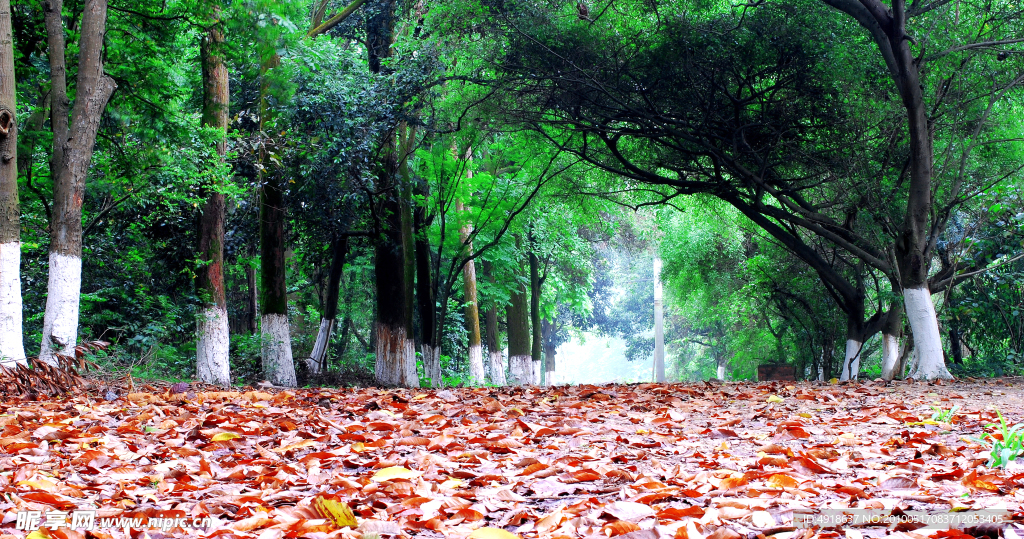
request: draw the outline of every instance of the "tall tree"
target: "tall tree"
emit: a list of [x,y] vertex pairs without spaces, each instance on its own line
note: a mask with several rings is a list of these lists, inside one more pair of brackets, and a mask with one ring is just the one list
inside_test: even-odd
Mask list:
[[[475,261],[472,257],[471,223],[465,222],[460,228],[460,241],[465,245],[467,261],[463,267],[462,275],[465,306],[464,310],[466,328],[468,335],[468,353],[471,383],[475,385],[482,385],[485,381],[485,377],[482,353],[479,308],[477,293],[477,281]],[[456,210],[460,214],[466,210],[461,199],[456,199]],[[471,170],[467,170],[467,175],[471,176]]]
[[[375,220],[375,276],[377,296],[377,320],[375,324],[376,357],[375,374],[378,383],[387,386],[415,387],[419,385],[415,361],[415,342],[409,336],[409,317],[407,296],[413,292],[407,289],[405,245],[406,241],[403,235],[404,212],[397,177],[400,164],[394,126],[385,130],[375,165],[377,199],[373,213]],[[386,60],[392,56],[396,5],[395,0],[384,0],[374,5],[366,23],[366,39],[369,68],[372,73],[381,74]]]
[[331,334],[336,324],[341,281],[348,251],[348,235],[341,234],[333,239],[331,246],[331,259],[323,308],[324,312],[321,318],[319,329],[307,365],[311,374],[319,374],[325,370],[328,345]]
[[9,0],[0,0],[0,357],[8,367],[13,364],[6,360],[25,361],[22,327],[22,303],[20,273],[21,246],[20,237],[20,215],[18,193],[18,161],[17,157],[18,131],[11,9]]
[[40,360],[52,364],[56,363],[55,354],[74,355],[78,329],[79,305],[82,277],[82,205],[87,177],[102,114],[116,86],[115,81],[104,73],[102,57],[107,11],[107,0],[85,0],[79,30],[76,94],[69,127],[70,102],[67,94],[64,27],[62,14],[63,0],[53,0],[44,3],[44,10],[51,78],[51,123],[53,134],[53,148],[50,167],[54,185],[54,199],[50,229],[49,268],[46,307],[44,316]]
[[[654,357],[655,382],[662,383],[666,382],[665,365],[664,326],[663,299],[663,289],[661,279],[661,274],[662,264],[660,256],[656,254],[653,262],[654,290],[654,336],[655,340]],[[720,366],[717,375],[720,380],[725,380],[725,371],[724,367]]]
[[530,274],[530,313],[532,373],[532,379],[535,384],[541,384],[543,367],[543,337],[541,323],[541,297],[544,278],[541,274],[539,259],[535,251],[535,243],[531,233],[530,238],[529,266]]
[[[208,187],[207,199],[200,212],[198,227],[200,268],[196,275],[196,289],[203,302],[197,321],[197,373],[200,380],[225,386],[230,385],[229,328],[224,279],[224,240],[225,198],[222,185],[218,183]],[[223,57],[224,36],[219,19],[219,12],[215,12],[200,45],[203,85],[203,103],[202,120],[204,126],[218,130],[217,153],[222,159],[226,152],[226,132],[228,123],[230,95],[228,73]]]
[[510,304],[507,309],[508,346],[509,366],[509,383],[516,385],[529,385],[534,383],[531,353],[531,343],[529,295],[526,285],[522,282],[515,282],[513,286]]

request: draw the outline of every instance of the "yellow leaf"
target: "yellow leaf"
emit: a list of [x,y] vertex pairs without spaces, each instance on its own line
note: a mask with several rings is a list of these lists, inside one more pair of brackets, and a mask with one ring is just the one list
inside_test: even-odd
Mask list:
[[838,378],[833,377],[835,378],[830,379],[829,382],[830,384],[834,385],[838,384],[839,381]]
[[521,539],[520,536],[509,532],[503,529],[490,527],[485,527],[474,530],[468,537],[468,539]]
[[357,527],[358,523],[351,509],[346,503],[321,496],[317,496],[314,500],[314,506],[321,516],[332,521],[339,527]]
[[798,416],[805,418],[812,418],[812,415],[809,413],[799,413]]
[[723,441],[719,447],[716,449],[719,451],[726,451],[730,448],[727,442]]
[[357,442],[353,444],[352,443],[351,450],[356,453],[360,453],[366,451],[366,449],[365,445],[361,442]]
[[54,492],[56,489],[56,484],[45,479],[41,479],[39,480],[23,480],[16,483],[20,486],[26,486],[30,488],[47,492]]
[[397,479],[413,479],[420,476],[422,472],[413,471],[401,466],[394,466],[379,470],[371,479],[379,482]]
[[241,438],[241,435],[231,432],[222,432],[215,435],[210,440],[214,442],[224,441]]
[[424,399],[429,395],[425,394],[420,394],[413,397],[412,401],[413,400],[420,400]]
[[636,433],[642,435],[651,433],[650,432],[650,431],[646,429],[640,428],[641,429],[637,429]]
[[38,529],[40,530],[35,530],[30,533],[26,536],[26,539],[50,539],[50,537],[46,534],[44,529]]
[[772,395],[767,398],[767,402],[772,403],[780,403],[784,402],[784,399],[776,395]]

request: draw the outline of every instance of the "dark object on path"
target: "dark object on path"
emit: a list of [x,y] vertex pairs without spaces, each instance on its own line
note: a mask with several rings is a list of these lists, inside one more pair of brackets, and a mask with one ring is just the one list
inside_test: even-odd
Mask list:
[[796,381],[794,365],[784,364],[763,364],[758,366],[758,381],[765,381],[772,380],[781,381]]
[[170,390],[172,394],[182,393],[186,392],[189,388],[190,384],[186,382],[180,382],[171,386]]

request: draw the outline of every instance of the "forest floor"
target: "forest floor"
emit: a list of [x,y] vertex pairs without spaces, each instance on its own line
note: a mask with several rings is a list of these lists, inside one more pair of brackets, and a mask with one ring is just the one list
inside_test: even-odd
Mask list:
[[[0,539],[27,537],[26,525],[45,525],[31,536],[65,539],[140,537],[364,538],[393,535],[487,539],[550,537],[625,537],[629,539],[802,539],[842,537],[965,538],[963,534],[1017,539],[1024,495],[1024,467],[986,469],[988,453],[976,440],[1001,410],[1011,423],[1024,420],[1023,380],[1006,378],[933,384],[869,382],[837,385],[787,382],[412,390],[344,389],[205,391],[195,384],[181,394],[150,387],[111,401],[85,394],[65,399],[4,402],[0,419],[0,509],[4,513]],[[944,529],[950,515],[989,515],[992,508],[1009,510],[1008,523],[953,526],[961,531],[926,529],[899,511],[930,513]],[[823,517],[840,511],[893,515],[884,520],[831,528]],[[934,411],[960,407],[948,424],[932,420]],[[341,501],[356,513],[350,520]]]

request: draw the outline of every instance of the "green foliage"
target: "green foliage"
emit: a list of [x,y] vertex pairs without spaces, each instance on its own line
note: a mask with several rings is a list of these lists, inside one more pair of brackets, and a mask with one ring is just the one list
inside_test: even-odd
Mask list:
[[986,466],[993,467],[1004,467],[1009,463],[1013,461],[1024,452],[1024,424],[1009,426],[1001,412],[997,410],[999,424],[986,424],[987,428],[996,428],[996,433],[984,433],[976,440],[990,448],[990,458]]

